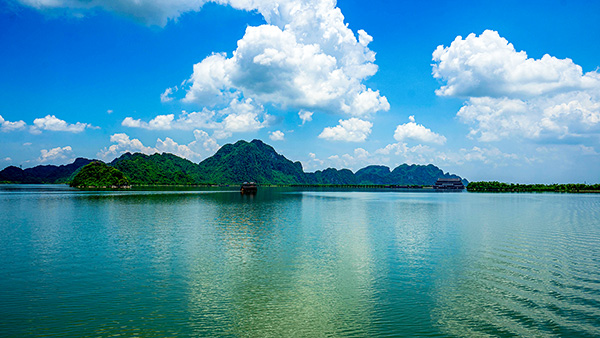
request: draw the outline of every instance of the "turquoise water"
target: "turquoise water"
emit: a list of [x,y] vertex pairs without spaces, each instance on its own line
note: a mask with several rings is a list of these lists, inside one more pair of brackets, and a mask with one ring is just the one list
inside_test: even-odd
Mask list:
[[263,189],[255,196],[244,196],[233,190],[90,192],[72,190],[64,186],[4,186],[0,186],[0,337],[51,336],[271,336],[600,336],[600,195],[429,193],[374,191]]

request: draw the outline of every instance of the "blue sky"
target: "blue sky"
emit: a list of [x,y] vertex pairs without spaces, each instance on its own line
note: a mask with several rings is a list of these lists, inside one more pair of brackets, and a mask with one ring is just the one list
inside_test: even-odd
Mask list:
[[196,162],[212,155],[220,146],[242,139],[262,139],[288,158],[301,161],[308,172],[329,167],[357,169],[373,163],[394,167],[402,163],[433,164],[471,180],[497,180],[511,182],[600,182],[600,3],[594,1],[412,2],[395,1],[263,0],[174,1],[92,0],[11,0],[0,3],[0,168],[10,165],[66,164],[76,157],[98,158],[109,161],[126,151],[172,152]]

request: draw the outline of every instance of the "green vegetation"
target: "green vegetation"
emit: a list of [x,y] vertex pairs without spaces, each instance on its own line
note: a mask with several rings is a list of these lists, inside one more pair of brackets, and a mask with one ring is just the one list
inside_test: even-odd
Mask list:
[[[262,185],[361,186],[429,186],[434,184],[438,178],[458,178],[458,176],[445,173],[434,165],[401,165],[393,170],[384,166],[369,166],[354,173],[348,169],[336,169],[330,168],[306,174],[300,162],[293,162],[278,153],[270,146],[259,140],[254,140],[250,142],[239,141],[234,144],[227,144],[220,148],[217,153],[198,164],[169,153],[147,155],[139,153],[126,153],[106,165],[118,170],[126,177],[131,185],[146,186],[176,185],[236,184],[252,181]],[[63,183],[73,181],[75,186],[84,185],[103,186],[114,185],[97,176],[92,184],[78,184],[75,178],[80,169],[93,161],[86,159],[77,159],[74,163],[62,166],[39,166],[23,170],[16,167],[8,167],[0,172],[0,182],[13,183]]]
[[137,153],[133,154],[127,153],[111,162],[110,165],[124,173],[134,185],[194,185],[202,183],[204,180],[201,176],[197,165],[190,161],[168,153],[148,155]]
[[305,175],[300,162],[292,162],[276,152],[271,146],[265,144],[259,140],[254,140],[251,142],[239,141],[234,144],[227,144],[220,148],[215,155],[206,159],[199,164],[201,174],[207,182],[219,184],[235,184],[247,181],[252,181],[262,184],[290,184],[307,183]]
[[90,187],[99,188],[109,188],[129,186],[129,181],[122,172],[99,161],[95,161],[83,167],[70,183],[71,186],[76,187],[81,187],[86,188]]
[[522,184],[504,183],[493,181],[491,182],[471,182],[467,187],[467,191],[472,192],[556,192],[575,193],[596,192],[600,192],[600,184],[591,185],[581,184],[551,184],[547,185],[543,184]]
[[246,181],[254,181],[260,184],[293,185],[422,185],[433,185],[440,178],[459,178],[458,176],[445,173],[434,165],[409,165],[403,164],[392,171],[386,166],[369,166],[354,173],[346,168],[341,170],[330,168],[312,173],[305,173],[300,162],[293,162],[278,153],[270,146],[259,140],[254,140],[251,142],[239,141],[234,144],[226,144],[213,156],[199,163],[200,175],[207,182],[219,184],[234,184]]

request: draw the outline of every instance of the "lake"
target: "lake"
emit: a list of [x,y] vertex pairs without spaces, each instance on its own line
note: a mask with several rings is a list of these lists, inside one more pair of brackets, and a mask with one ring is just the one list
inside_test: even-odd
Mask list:
[[233,337],[340,336],[545,336],[578,337],[600,336],[600,194],[492,194],[403,192],[387,190],[339,190],[260,188],[256,196],[241,195],[236,189],[204,189],[98,192],[80,191],[59,185],[0,185],[0,337],[46,336],[229,336]]

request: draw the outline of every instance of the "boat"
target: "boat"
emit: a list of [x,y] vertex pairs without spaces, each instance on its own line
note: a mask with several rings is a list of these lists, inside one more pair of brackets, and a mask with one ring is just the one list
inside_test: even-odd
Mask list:
[[245,182],[241,185],[240,192],[243,194],[255,194],[257,191],[257,184],[254,182]]

